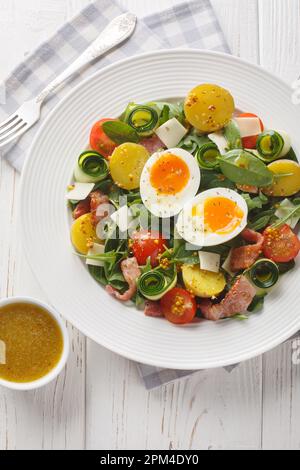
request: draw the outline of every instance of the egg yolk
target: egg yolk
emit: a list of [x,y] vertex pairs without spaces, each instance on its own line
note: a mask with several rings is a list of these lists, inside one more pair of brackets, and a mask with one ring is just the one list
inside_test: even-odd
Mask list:
[[156,163],[152,167],[150,173],[150,182],[153,188],[157,190],[158,194],[165,195],[175,195],[184,189],[188,182],[190,177],[190,172],[187,164],[182,159],[175,155],[170,153],[171,154],[166,154],[159,158]]
[[221,234],[231,233],[233,231],[238,227],[244,215],[243,211],[238,207],[237,203],[231,200],[224,197],[213,197],[206,200],[204,204],[204,223],[208,230],[214,233]]

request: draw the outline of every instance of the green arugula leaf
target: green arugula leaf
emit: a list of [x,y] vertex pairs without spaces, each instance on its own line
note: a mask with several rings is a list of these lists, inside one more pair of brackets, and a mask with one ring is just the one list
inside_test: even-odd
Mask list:
[[237,314],[232,317],[230,318],[240,321],[245,321],[249,319],[250,318],[246,315],[241,314]]
[[79,255],[87,259],[101,261],[111,264],[114,264],[116,261],[117,254],[115,251],[112,251],[101,254],[91,255]]
[[202,191],[218,187],[222,187],[235,190],[236,189],[236,185],[222,174],[221,172],[201,169],[201,181],[200,190]]
[[139,310],[143,310],[145,306],[145,298],[137,291],[135,295],[132,299],[132,300],[135,304],[136,308]]
[[273,181],[273,174],[262,161],[257,158],[250,153],[243,150],[233,150],[218,159],[220,163],[220,167],[222,172],[227,178],[235,183],[240,184],[251,185],[259,187],[263,187],[271,185]]
[[225,126],[224,131],[224,136],[226,139],[228,143],[228,150],[238,149],[242,149],[243,148],[241,134],[239,128],[237,124],[234,120],[231,120],[228,125]]
[[159,119],[159,127],[167,122],[170,118],[170,109],[169,105],[165,104],[163,107],[162,112],[161,110],[161,115]]
[[141,270],[142,274],[143,274],[152,270],[151,260],[150,255],[147,259],[146,265],[142,267],[141,266]]
[[298,163],[299,162],[296,154],[294,150],[292,149],[294,148],[291,148],[287,155],[283,158],[287,159],[292,160]]
[[110,178],[108,178],[95,184],[93,191],[99,190],[105,194],[108,194],[110,190],[114,183],[113,182]]
[[255,296],[252,302],[248,308],[248,311],[252,313],[255,313],[262,309],[264,305],[265,298],[268,294],[266,292]]
[[198,150],[202,146],[207,143],[211,143],[211,141],[208,137],[203,135],[199,135],[194,129],[193,131],[183,138],[179,144],[178,143],[178,147],[183,148],[183,149],[188,151],[194,155]]
[[88,265],[88,269],[90,273],[95,280],[102,285],[107,285],[107,280],[104,272],[104,268],[99,266],[96,266]]
[[242,196],[245,200],[247,204],[249,212],[250,211],[257,209],[260,209],[264,206],[262,205],[268,204],[269,200],[267,196],[266,196],[262,193],[261,192],[259,196],[253,198],[248,194],[243,193]]
[[199,257],[198,252],[196,249],[195,251],[186,249],[186,242],[183,240],[177,240],[176,243],[176,247],[172,253],[169,249],[162,256],[162,257],[166,257],[170,259],[170,261],[174,263],[185,264],[189,264],[193,265],[199,263]]
[[130,126],[124,122],[120,121],[105,121],[102,126],[105,133],[112,141],[119,145],[128,142],[138,143],[140,139],[136,131]]
[[263,229],[269,225],[274,216],[275,210],[275,208],[273,208],[268,210],[260,212],[260,213],[255,216],[255,217],[251,218],[248,224],[249,228],[250,228],[255,231],[258,231]]
[[162,102],[158,101],[160,102],[155,102],[145,103],[150,106],[154,106],[158,109],[162,116],[165,111],[165,117],[166,115],[166,107],[170,108],[169,109],[168,114],[168,118],[167,120],[171,119],[175,117],[179,122],[183,124],[185,120],[184,107],[184,103],[182,102],[176,103]]

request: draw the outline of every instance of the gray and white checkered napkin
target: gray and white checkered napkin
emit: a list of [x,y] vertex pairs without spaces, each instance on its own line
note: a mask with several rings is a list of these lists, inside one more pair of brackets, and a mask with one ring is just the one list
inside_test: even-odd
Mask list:
[[[26,157],[26,153],[29,147],[33,137],[44,118],[63,96],[83,78],[102,68],[123,58],[149,51],[166,48],[190,47],[230,52],[209,0],[196,0],[183,3],[175,7],[147,17],[140,21],[134,34],[131,39],[75,77],[45,103],[43,107],[41,120],[17,142],[13,144],[2,152],[2,156],[8,160],[16,169],[20,171]],[[56,76],[62,71],[96,38],[107,23],[122,12],[117,3],[110,0],[97,0],[86,8],[70,22],[66,24],[47,42],[41,45],[38,49],[13,71],[4,84],[5,93],[0,98],[3,98],[3,105],[0,109],[0,122],[17,109],[24,101],[34,97]],[[139,370],[148,390],[190,374],[192,371],[179,371],[162,369],[138,364]]]
[[[41,120],[17,142],[12,143],[9,147],[2,151],[3,156],[20,172],[28,149],[35,133],[45,117],[58,102],[65,95],[78,83],[87,76],[100,69],[121,59],[138,54],[163,48],[192,47],[223,51],[229,51],[209,0],[198,0],[184,3],[172,9],[150,16],[139,22],[134,35],[124,44],[92,65],[68,82],[51,98],[43,106]],[[66,24],[47,42],[43,44],[30,56],[13,71],[4,84],[5,93],[1,93],[5,105],[0,107],[0,122],[18,108],[25,101],[34,97],[55,77],[67,67],[100,33],[107,23],[122,12],[117,2],[109,0],[97,0],[86,8],[70,22]]]

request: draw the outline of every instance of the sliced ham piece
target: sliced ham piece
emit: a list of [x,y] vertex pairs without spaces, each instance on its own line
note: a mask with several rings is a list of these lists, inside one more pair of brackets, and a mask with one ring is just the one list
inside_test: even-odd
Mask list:
[[[109,211],[106,206],[109,202],[109,197],[101,192],[101,191],[98,190],[91,192],[89,196],[84,200],[79,202],[75,209],[74,208],[73,214],[74,220],[85,214],[91,212],[92,214],[92,221],[94,225],[95,225],[105,217],[107,216]],[[103,210],[101,210],[101,206],[103,206]]]
[[165,149],[165,147],[164,143],[160,140],[158,136],[154,135],[151,137],[145,138],[140,141],[140,145],[143,145],[148,151],[150,155],[151,155],[159,150]]
[[76,219],[90,212],[90,196],[89,196],[84,200],[79,202],[73,212],[73,218]]
[[123,294],[122,294],[111,286],[110,285],[106,286],[106,290],[109,294],[114,296],[116,298],[121,301],[128,301],[133,297],[137,290],[137,278],[141,275],[141,271],[138,265],[136,258],[132,257],[126,259],[121,262],[121,269],[124,277],[129,286],[127,291]]
[[145,303],[145,307],[144,312],[146,316],[157,317],[161,317],[163,316],[160,304],[160,302],[154,301],[146,301]]
[[211,300],[207,299],[200,300],[199,307],[203,315],[207,320],[216,321],[234,316],[234,315],[245,312],[248,308],[256,294],[256,290],[245,276],[241,276],[233,286],[222,301],[218,304],[213,304]]
[[[106,206],[109,202],[109,197],[98,190],[94,191],[90,194],[90,210],[92,214],[92,221],[94,225],[97,225],[101,220],[109,215],[109,213]],[[103,204],[103,211],[101,211],[101,207]]]
[[230,267],[231,271],[238,272],[242,270],[247,269],[252,266],[259,257],[261,253],[264,240],[263,235],[259,233],[249,229],[245,229],[242,233],[243,239],[247,242],[252,243],[252,244],[233,249],[231,254]]

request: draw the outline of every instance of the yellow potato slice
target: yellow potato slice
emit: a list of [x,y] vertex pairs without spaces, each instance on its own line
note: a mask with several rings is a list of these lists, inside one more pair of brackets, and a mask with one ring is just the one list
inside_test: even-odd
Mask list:
[[277,160],[268,165],[269,170],[274,174],[274,181],[271,187],[265,188],[263,191],[268,195],[278,197],[288,197],[294,195],[300,191],[300,166],[298,163],[291,160]]
[[124,143],[117,147],[114,151],[110,159],[110,170],[112,178],[117,185],[122,188],[128,190],[139,189],[141,173],[149,157],[149,154],[145,147],[141,145],[133,143]]
[[219,86],[211,84],[204,84],[196,87],[190,91],[186,99],[184,108],[186,117],[189,123],[201,132],[208,133],[222,129],[232,118],[235,107],[234,100],[231,94],[225,89]]
[[76,250],[80,253],[86,255],[89,249],[88,242],[100,242],[96,235],[95,227],[92,223],[92,214],[88,213],[83,215],[74,221],[71,228],[71,240]]
[[183,279],[186,289],[194,295],[203,298],[210,298],[219,295],[224,289],[226,285],[226,281],[225,276],[221,273],[216,273],[203,270],[202,271],[198,265],[183,265],[182,270]]

